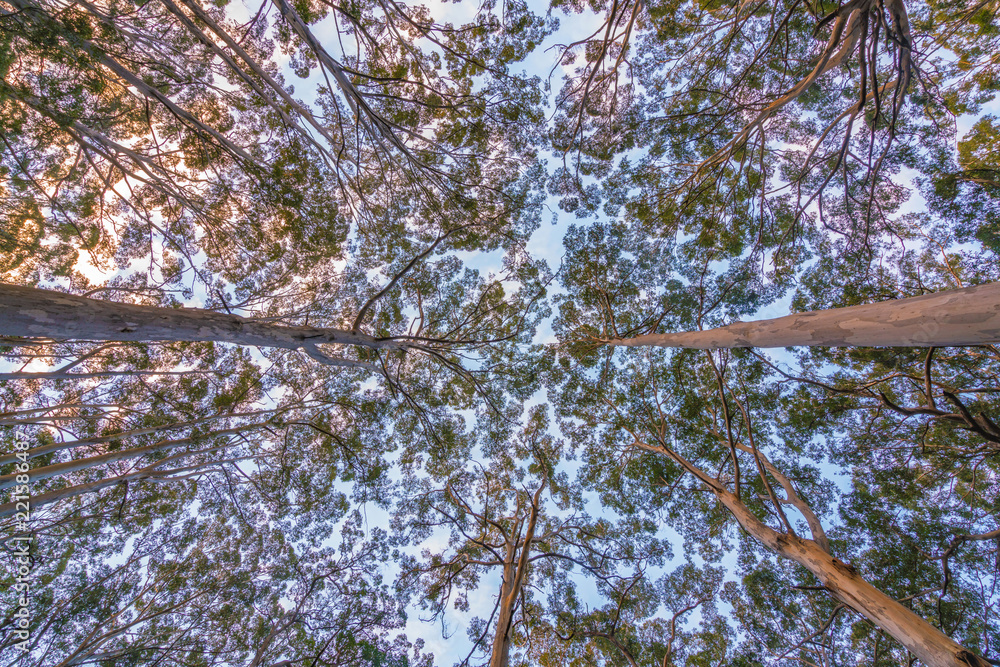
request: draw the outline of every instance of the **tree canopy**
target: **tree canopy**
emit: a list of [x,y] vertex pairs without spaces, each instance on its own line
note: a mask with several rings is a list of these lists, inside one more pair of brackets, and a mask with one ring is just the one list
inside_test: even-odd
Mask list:
[[649,0],[447,3],[341,0],[0,0],[0,523],[4,527],[0,665],[182,665],[186,667],[593,666],[921,665],[948,667],[1000,665],[1000,157],[1000,3],[995,0]]

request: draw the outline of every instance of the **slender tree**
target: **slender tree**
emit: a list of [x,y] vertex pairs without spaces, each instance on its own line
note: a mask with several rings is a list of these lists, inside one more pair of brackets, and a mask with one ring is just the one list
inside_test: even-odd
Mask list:
[[[449,534],[450,549],[440,554],[424,548],[420,559],[408,558],[403,562],[402,588],[417,587],[423,590],[421,606],[430,610],[435,619],[444,615],[452,603],[459,610],[471,612],[468,597],[485,578],[500,579],[492,610],[480,609],[468,628],[472,648],[461,664],[471,664],[478,653],[490,667],[511,665],[518,648],[522,653],[546,624],[546,611],[535,590],[553,587],[550,597],[574,599],[575,586],[568,574],[575,566],[604,592],[627,588],[642,576],[636,569],[662,562],[662,546],[637,534],[627,536],[608,521],[591,519],[584,510],[581,496],[574,492],[565,474],[555,470],[562,454],[560,445],[545,433],[548,421],[543,411],[535,408],[515,441],[486,466],[479,464],[454,471],[443,489],[428,489],[410,500],[413,509],[394,518],[402,539],[413,543],[435,537],[435,531],[444,530]],[[489,611],[488,619],[477,615]]]
[[[406,601],[419,598],[435,620],[471,611],[469,663],[616,665],[812,663],[983,665],[995,652],[997,385],[997,127],[982,111],[998,90],[996,2],[786,0],[770,5],[711,0],[553,2],[549,13],[520,1],[434,9],[391,0],[267,0],[245,14],[239,4],[193,0],[0,0],[0,491],[16,490],[30,473],[35,590],[31,656],[41,664],[429,665],[432,659],[400,635]],[[605,216],[567,230],[553,327],[563,343],[533,348],[551,274],[535,256],[543,186],[577,217]],[[530,74],[559,12],[596,14],[596,30],[554,50],[564,79],[549,116],[543,82]],[[668,344],[717,348],[803,345],[797,365],[752,351],[660,351]],[[665,536],[680,535],[687,564],[657,580]],[[790,317],[753,323],[762,308],[791,295]],[[24,532],[16,506],[0,501],[0,523]],[[470,608],[477,589],[495,594],[492,612]],[[4,634],[0,663],[22,658]],[[562,160],[549,172],[538,156],[544,146]],[[369,515],[390,514],[392,541]],[[378,574],[403,568],[393,593]],[[543,385],[550,405],[526,413]]]

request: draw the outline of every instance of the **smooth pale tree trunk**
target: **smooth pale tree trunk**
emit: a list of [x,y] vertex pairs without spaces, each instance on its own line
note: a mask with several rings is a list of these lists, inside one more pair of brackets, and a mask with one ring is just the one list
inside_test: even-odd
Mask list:
[[645,335],[632,338],[605,340],[606,344],[618,346],[650,346],[707,349],[755,347],[766,348],[802,346],[833,347],[928,347],[972,345],[1000,342],[1000,282],[865,305],[799,313],[775,319],[738,323],[710,330]]
[[773,552],[791,560],[804,567],[817,577],[833,596],[872,622],[898,641],[929,667],[990,667],[991,663],[969,651],[922,618],[866,581],[850,566],[829,554],[814,541],[776,531],[761,522],[733,493],[717,486],[710,486],[713,493],[751,536]]
[[[240,345],[303,350],[316,353],[316,344],[340,344],[374,348],[397,348],[402,346],[398,341],[381,340],[357,331],[326,328],[283,326],[201,309],[142,306],[92,299],[49,290],[0,284],[0,336],[78,340],[136,342],[169,341],[218,342]],[[336,365],[368,365],[363,362],[329,359]]]
[[513,548],[508,551],[508,562],[504,565],[503,580],[500,593],[501,598],[497,625],[492,646],[489,667],[507,667],[509,660],[510,633],[513,617],[514,606],[516,602],[518,592],[514,585],[517,577],[517,564],[513,559]]

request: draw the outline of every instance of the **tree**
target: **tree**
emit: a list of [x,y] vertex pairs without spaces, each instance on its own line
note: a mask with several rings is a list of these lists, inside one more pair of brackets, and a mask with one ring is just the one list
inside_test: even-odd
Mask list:
[[[983,55],[995,41],[995,7],[990,3],[967,6],[937,3],[879,2],[806,4],[792,1],[780,5],[748,6],[726,2],[640,2],[556,3],[570,13],[596,11],[605,21],[598,31],[572,44],[562,59],[566,76],[559,113],[549,137],[568,163],[552,175],[549,190],[562,197],[565,209],[586,217],[602,209],[614,217],[624,210],[629,220],[658,238],[693,235],[701,246],[733,257],[749,252],[759,259],[757,274],[788,282],[812,254],[862,257],[877,265],[883,239],[907,235],[906,218],[895,214],[908,196],[902,167],[914,168],[931,185],[944,173],[955,173],[956,114],[978,112],[995,91],[996,67]],[[968,55],[952,61],[941,54],[951,49]],[[964,227],[974,233],[977,223],[970,219]]]
[[[31,630],[31,649],[39,665],[73,665],[95,663],[139,665],[155,661],[217,665],[237,664],[256,665],[309,660],[318,665],[369,665],[372,652],[395,656],[403,651],[403,663],[410,647],[403,636],[393,644],[385,637],[400,625],[402,609],[373,571],[385,557],[386,542],[376,534],[366,539],[357,516],[349,517],[338,548],[296,549],[276,525],[264,530],[242,523],[227,527],[224,517],[188,516],[140,529],[130,525],[130,543],[119,565],[104,564],[98,538],[76,530],[63,557],[54,564],[64,571],[44,569],[46,613]],[[14,642],[6,637],[0,651],[6,654]],[[281,596],[292,600],[291,608],[282,607]]]
[[[408,215],[422,219],[420,231],[447,231],[456,217],[477,201],[483,221],[499,213],[515,219],[509,184],[527,159],[523,133],[532,131],[532,88],[508,70],[546,29],[520,5],[509,5],[503,19],[520,22],[521,32],[497,40],[487,28],[501,19],[486,11],[458,32],[411,14],[403,5],[381,3],[338,9],[319,3],[297,7],[276,0],[271,21],[265,6],[243,26],[225,15],[225,8],[171,1],[124,7],[115,2],[65,6],[57,2],[18,0],[4,16],[5,189],[12,227],[5,234],[14,262],[8,269],[27,279],[33,270],[68,275],[80,249],[123,266],[147,254],[147,242],[158,238],[175,257],[167,282],[176,282],[177,272],[192,272],[199,282],[221,276],[234,283],[255,275],[273,293],[312,263],[344,258],[350,227],[364,237],[392,225],[395,237],[370,246],[396,249],[414,236]],[[314,106],[298,100],[273,61],[276,45],[292,56],[295,73],[305,78],[316,67],[327,78]],[[341,46],[333,56],[309,27],[333,12],[341,37],[356,43],[354,53]],[[484,69],[499,81],[473,92],[472,79]],[[66,238],[52,250],[41,251],[40,240],[60,232]],[[275,247],[298,260],[273,267]],[[485,148],[492,142],[509,148],[503,155]],[[383,193],[407,194],[407,206]],[[430,56],[431,50],[443,50],[449,57]]]
[[[570,391],[579,394],[566,417],[582,421],[586,428],[577,431],[581,444],[593,448],[591,483],[611,486],[614,478],[600,468],[619,451],[639,450],[667,460],[653,472],[663,490],[647,491],[646,506],[659,507],[706,531],[706,525],[724,524],[720,508],[762,548],[798,564],[812,575],[817,587],[884,630],[926,665],[985,665],[989,663],[885,593],[872,586],[855,567],[837,558],[811,496],[826,497],[817,469],[800,460],[782,465],[773,463],[770,449],[802,456],[813,433],[790,430],[771,412],[772,426],[760,417],[762,405],[780,400],[781,392],[776,387],[756,388],[762,377],[752,358],[746,363],[705,354],[709,363],[696,365],[693,353],[644,363],[639,358],[614,376],[608,370],[598,382],[610,390],[600,391],[593,382],[572,381]],[[703,395],[677,389],[679,381],[690,385],[698,381]],[[718,504],[716,509],[698,497],[705,493]],[[642,479],[630,480],[628,494]],[[805,529],[811,537],[801,538],[799,531]]]
[[292,349],[305,349],[312,357],[333,365],[352,366],[349,360],[326,359],[317,346],[324,343],[331,344],[363,345],[370,348],[399,347],[391,341],[380,341],[354,330],[324,330],[313,328],[296,329],[268,323],[255,323],[237,316],[196,309],[171,309],[95,300],[38,289],[6,285],[1,289],[4,296],[2,306],[6,315],[3,334],[12,337],[112,341],[155,341],[220,342]]
[[[848,423],[828,424],[826,399],[815,397],[782,409],[781,398],[796,381],[818,382],[809,376],[762,366],[760,355],[742,352],[707,354],[698,365],[693,351],[680,350],[668,356],[649,346],[634,347],[616,361],[594,341],[628,338],[641,331],[703,328],[752,310],[759,302],[758,285],[741,280],[745,265],[734,261],[723,274],[712,275],[708,258],[695,253],[693,240],[669,252],[624,225],[593,225],[568,236],[564,283],[573,291],[560,298],[560,324],[568,340],[559,391],[549,399],[562,408],[564,432],[573,433],[578,446],[592,447],[590,481],[593,489],[613,489],[602,500],[622,513],[654,513],[675,529],[681,522],[693,549],[706,549],[705,525],[722,524],[721,507],[770,552],[804,563],[778,536],[806,529],[818,546],[825,538],[824,521],[837,524],[836,517],[823,519],[824,505],[832,490],[815,480],[825,449],[858,486],[859,497],[876,469],[887,480],[927,477],[929,485],[906,495],[879,485],[885,494],[869,493],[848,519],[856,530],[839,547],[880,569],[891,564],[861,544],[884,531],[894,513],[908,516],[920,508],[919,526],[933,525],[937,535],[991,536],[995,526],[972,507],[935,517],[931,507],[942,497],[939,482],[954,484],[964,475],[953,458],[919,456],[921,463],[915,471],[916,433],[895,423],[871,442],[890,437],[889,452],[903,444],[901,452],[872,461],[856,425],[874,423],[879,407],[868,400]],[[947,548],[949,536],[941,547],[922,546],[925,557],[910,557],[894,572],[859,570],[862,577],[892,591],[889,597],[917,607],[918,615],[900,606],[896,609],[917,619],[937,617],[942,628],[959,642],[950,648],[952,656],[964,645],[989,650],[989,630],[977,636],[977,621],[955,607],[990,605],[976,590],[980,555],[972,552],[962,579],[970,588],[939,595],[938,611],[911,600],[947,590],[949,577],[932,560]],[[827,363],[857,372],[874,358],[926,355],[926,351],[847,348],[815,351],[818,368]],[[820,590],[844,602],[817,563],[832,562],[831,550],[817,547],[819,554],[803,565],[810,576],[790,575],[774,583]],[[965,280],[964,262],[931,274],[930,264],[901,263],[906,278],[927,289],[933,276]],[[956,370],[955,389],[989,386],[986,358]],[[943,397],[956,409],[928,412],[985,432],[987,410],[980,404],[964,418],[958,405]],[[668,458],[673,465],[617,463],[635,446]],[[830,300],[830,270],[826,267],[809,277],[816,299]],[[705,489],[719,504],[714,506],[677,491],[688,474],[700,481],[688,489]],[[976,452],[969,468],[992,446],[976,437],[966,445],[958,436],[954,452]],[[859,396],[879,397],[877,373],[853,384]],[[819,636],[829,628],[830,609],[813,624]],[[748,483],[747,469],[759,475],[752,492],[733,493]],[[881,375],[897,382],[899,367],[890,363]],[[889,293],[903,291],[891,274],[884,276]],[[798,526],[785,513],[788,506],[808,521]],[[857,447],[841,454],[832,444],[854,442]],[[978,507],[982,485],[968,499]],[[818,381],[833,391],[847,385]],[[912,378],[898,378],[912,392]],[[885,400],[902,408],[885,389]],[[856,600],[844,608],[864,609]],[[934,498],[927,507],[915,498]],[[798,650],[790,639],[785,650]],[[615,494],[636,499],[621,502]],[[909,275],[912,267],[927,271]],[[760,605],[763,596],[749,596]],[[789,655],[776,648],[774,656]]]
[[[227,2],[0,0],[0,305],[8,304],[0,331],[1,487],[17,482],[23,462],[31,470],[38,591],[33,654],[42,664],[152,661],[213,665],[429,664],[432,658],[398,634],[408,600],[423,600],[434,619],[492,589],[495,616],[471,624],[469,661],[626,665],[808,663],[979,664],[996,650],[996,384],[995,129],[984,116],[962,137],[958,129],[996,96],[996,3],[872,1],[753,4],[707,1],[553,3],[550,14],[518,1],[431,9],[389,0],[349,3],[271,0],[249,11]],[[639,343],[731,338],[726,344],[795,344],[793,320],[740,325],[787,295],[793,319],[822,322],[823,346],[772,359],[756,351],[665,351]],[[535,64],[559,12],[596,15],[598,30],[556,50],[565,79],[549,115],[543,81],[517,69]],[[565,233],[566,256],[556,277],[537,256],[544,187],[584,221]],[[901,310],[915,315],[897,338],[845,338],[839,324],[863,314],[880,337]],[[555,345],[531,345],[549,312],[544,291],[557,276]],[[960,318],[986,318],[956,336],[955,294],[976,299]],[[687,562],[658,578],[666,536]],[[394,522],[391,539],[367,521],[369,510]],[[549,171],[539,156],[544,147],[563,161]],[[403,567],[393,590],[380,577]]]
[[448,531],[448,550],[438,554],[424,547],[420,559],[404,557],[400,587],[421,589],[421,607],[431,611],[433,619],[442,619],[450,604],[463,611],[470,612],[469,596],[485,578],[495,579],[498,570],[500,582],[488,620],[477,615],[467,628],[472,648],[461,664],[471,664],[474,655],[481,653],[490,667],[511,665],[514,646],[524,649],[545,624],[546,609],[535,592],[549,587],[550,606],[562,606],[575,598],[575,586],[569,576],[573,567],[594,580],[604,595],[632,587],[642,576],[640,570],[662,562],[662,546],[635,533],[626,537],[624,533],[637,526],[614,526],[608,520],[591,520],[566,474],[553,469],[561,457],[561,445],[546,434],[548,422],[544,409],[535,409],[527,416],[525,428],[500,451],[495,451],[486,465],[453,466],[444,488],[428,489],[428,479],[419,485],[420,494],[409,498],[410,512],[399,511],[394,520],[402,543],[417,546],[435,536],[435,531]]
[[744,347],[821,346],[825,347],[862,346],[944,347],[1000,342],[1000,282],[976,286],[866,305],[801,313],[770,320],[733,324],[710,330],[682,333],[648,334],[626,339],[613,339],[605,342],[611,345],[632,347],[646,345],[708,349]]
[[[653,582],[648,575],[622,580],[607,592],[609,603],[586,614],[581,609],[563,610],[546,633],[536,639],[536,660],[541,663],[556,660],[572,665],[590,664],[599,655],[605,664],[632,667],[640,665],[738,664],[739,657],[734,645],[735,633],[730,631],[715,605],[723,574],[722,568],[697,568],[689,561]],[[698,626],[689,627],[691,619],[696,613],[701,616]],[[666,616],[656,616],[665,610]]]
[[[17,429],[31,433],[46,416],[66,435],[85,435],[67,443],[53,443],[50,433],[34,431],[42,445],[30,452],[43,467],[33,467],[31,532],[35,541],[33,654],[43,664],[73,663],[91,656],[135,664],[185,655],[212,664],[283,658],[316,660],[318,664],[364,664],[372,650],[389,656],[411,650],[404,638],[388,641],[401,622],[399,605],[374,573],[387,558],[385,538],[365,531],[360,514],[341,521],[355,503],[386,503],[383,455],[365,450],[370,442],[388,440],[380,428],[391,405],[376,397],[355,396],[353,401],[326,402],[317,387],[303,400],[290,394],[277,409],[246,414],[224,392],[200,387],[197,375],[186,383],[170,376],[158,387],[155,380],[125,376],[125,384],[151,383],[147,391],[162,401],[190,401],[190,410],[207,414],[206,404],[237,409],[190,423],[148,425],[164,418],[164,408],[144,405],[139,391],[126,410],[88,416],[80,404],[60,403],[48,410],[22,412]],[[181,475],[163,476],[156,472],[178,464],[158,451],[157,437],[168,431],[191,432]],[[236,441],[225,442],[226,456],[198,451],[217,444],[217,428],[227,423],[249,425]],[[231,452],[249,452],[256,457],[252,466],[240,465]],[[327,544],[336,528],[343,528],[340,554]],[[128,563],[117,571],[103,563],[121,552]],[[1,651],[20,661],[12,639]],[[100,378],[104,391],[116,386],[114,378]],[[146,429],[121,429],[130,422],[147,425]],[[228,564],[228,578],[219,576],[219,563]],[[249,387],[221,387],[244,394]],[[82,485],[88,493],[68,497]],[[140,474],[128,481],[130,466]],[[278,600],[294,599],[291,609]]]

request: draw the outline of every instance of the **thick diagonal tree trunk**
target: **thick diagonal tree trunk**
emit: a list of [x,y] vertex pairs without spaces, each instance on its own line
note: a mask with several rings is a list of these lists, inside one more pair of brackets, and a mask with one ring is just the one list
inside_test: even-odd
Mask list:
[[1000,342],[1000,282],[865,305],[800,313],[774,319],[739,323],[708,330],[644,335],[632,338],[605,340],[608,345],[633,347],[648,346],[707,349],[756,347],[765,348],[803,346],[832,347],[934,347],[972,345]]
[[326,328],[284,326],[251,320],[239,316],[192,308],[170,308],[127,304],[94,299],[48,290],[4,284],[0,284],[0,336],[77,340],[138,342],[169,341],[192,341],[230,343],[240,345],[303,350],[324,363],[343,366],[370,366],[364,362],[326,357],[316,348],[317,344],[341,344],[375,349],[398,348],[406,345],[396,341],[379,339],[358,331]]
[[[829,552],[827,539],[811,510],[805,513],[815,539],[804,539],[792,534],[778,531],[765,524],[738,497],[718,480],[665,444],[653,445],[637,441],[634,446],[671,458],[686,471],[700,480],[751,537],[776,555],[789,559],[805,568],[817,578],[831,595],[880,628],[905,647],[927,667],[990,667],[991,663],[954,641],[938,628],[869,583],[851,566],[836,558]],[[764,458],[765,466],[783,482],[792,504],[800,500],[788,480]]]
[[760,521],[734,494],[725,489],[710,487],[714,494],[751,536],[775,554],[789,559],[809,570],[834,597],[868,619],[903,645],[929,667],[989,667],[991,663],[966,649],[921,617],[869,583],[851,566],[839,560],[823,549],[816,541],[778,532]]

